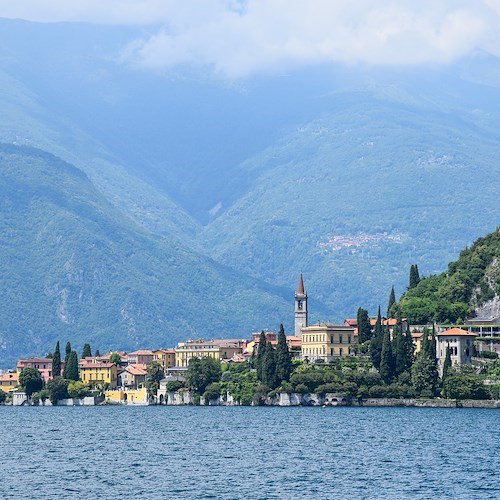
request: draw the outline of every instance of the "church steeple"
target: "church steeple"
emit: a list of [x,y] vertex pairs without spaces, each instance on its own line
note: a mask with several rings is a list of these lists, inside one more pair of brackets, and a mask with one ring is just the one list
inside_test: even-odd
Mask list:
[[301,336],[301,328],[308,326],[307,294],[305,291],[304,286],[302,273],[301,272],[299,279],[296,292],[295,293],[295,336]]

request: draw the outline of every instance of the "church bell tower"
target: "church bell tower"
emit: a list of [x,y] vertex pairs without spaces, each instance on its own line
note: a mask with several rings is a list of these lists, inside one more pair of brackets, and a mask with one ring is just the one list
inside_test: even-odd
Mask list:
[[301,328],[308,326],[307,296],[307,294],[304,289],[303,277],[301,272],[296,292],[295,293],[295,314],[294,312],[295,320],[294,322],[295,328],[294,336],[301,336]]

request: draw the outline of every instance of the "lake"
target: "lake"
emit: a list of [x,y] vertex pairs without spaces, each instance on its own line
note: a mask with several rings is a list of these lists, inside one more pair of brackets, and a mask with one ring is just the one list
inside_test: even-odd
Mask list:
[[125,407],[115,406],[93,407],[0,407],[1,430],[0,459],[1,467],[0,498],[246,498],[250,499],[309,498],[500,498],[500,411],[479,409],[255,407]]

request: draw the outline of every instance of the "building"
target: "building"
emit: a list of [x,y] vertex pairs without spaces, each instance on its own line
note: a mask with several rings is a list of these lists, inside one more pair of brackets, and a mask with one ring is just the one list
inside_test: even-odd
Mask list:
[[[50,358],[33,357],[28,359],[22,359],[18,360],[16,369],[18,376],[23,368],[32,367],[38,369],[44,382],[46,382],[52,378],[52,364],[53,360]],[[64,361],[61,361],[61,374],[64,368]]]
[[117,366],[113,363],[99,360],[101,359],[88,357],[80,360],[79,365],[79,369],[80,379],[85,383],[97,387],[104,388],[106,383],[109,389],[116,389],[118,380],[117,371]]
[[327,362],[336,357],[352,355],[352,347],[356,340],[354,328],[345,324],[320,323],[302,328],[301,332],[302,344],[302,351],[301,355],[302,359],[307,359],[314,361],[321,359]]
[[474,341],[476,337],[476,334],[460,328],[455,327],[437,333],[436,338],[436,354],[437,358],[439,375],[442,377],[444,360],[445,360],[447,347],[450,348],[451,359],[452,365],[459,365],[470,363],[474,352]]
[[131,388],[136,389],[140,387],[145,383],[147,375],[147,369],[146,365],[142,364],[143,365],[129,365],[122,369],[118,373],[118,386],[124,388],[129,389]]
[[153,351],[153,360],[161,365],[164,372],[170,367],[175,366],[175,349],[157,349]]
[[308,311],[307,302],[308,296],[304,289],[303,277],[301,272],[299,279],[297,289],[294,295],[295,300],[294,323],[294,336],[301,336],[301,329],[308,326]]
[[176,366],[181,367],[187,367],[191,358],[196,357],[211,357],[219,361],[232,358],[235,354],[239,354],[243,351],[242,347],[236,344],[228,342],[224,342],[222,338],[216,342],[206,342],[200,339],[199,340],[183,342],[178,344],[175,350],[176,352]]
[[7,393],[13,391],[18,385],[18,373],[9,371],[0,375],[0,390],[1,390]]
[[142,350],[137,350],[128,354],[127,356],[127,360],[129,364],[146,364],[151,363],[154,359],[154,354],[152,350],[146,349],[140,349]]

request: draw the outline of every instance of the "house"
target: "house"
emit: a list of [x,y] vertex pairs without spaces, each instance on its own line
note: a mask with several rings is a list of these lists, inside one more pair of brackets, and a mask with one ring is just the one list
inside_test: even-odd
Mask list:
[[302,359],[316,360],[321,359],[327,362],[334,358],[341,356],[347,356],[351,354],[353,345],[356,341],[355,332],[354,328],[345,324],[319,323],[302,328],[302,350],[301,355]]
[[120,370],[118,374],[118,386],[124,388],[129,389],[131,388],[136,389],[145,383],[147,375],[147,366],[143,364],[137,364],[135,365],[129,365]]
[[128,354],[127,356],[127,360],[129,364],[146,364],[151,363],[154,359],[154,354],[152,350],[146,349],[140,349],[142,350],[137,350]]
[[170,367],[175,366],[175,349],[169,348],[171,349],[157,349],[153,351],[153,361],[157,362],[161,365],[164,372]]
[[[32,367],[38,369],[44,382],[46,382],[52,378],[52,366],[53,360],[50,358],[33,357],[28,359],[22,359],[18,360],[16,368],[18,376],[23,368]],[[64,368],[64,363],[65,362],[61,361],[61,374]]]
[[13,391],[18,385],[18,373],[9,371],[0,375],[0,389],[7,393]]
[[115,364],[108,361],[103,361],[98,358],[92,357],[82,358],[79,363],[79,370],[80,378],[84,383],[89,384],[94,387],[104,388],[105,386],[114,389],[117,387],[118,376],[117,378],[117,367]]
[[476,337],[476,334],[460,328],[455,327],[437,333],[436,338],[436,352],[439,376],[442,376],[443,372],[443,366],[446,355],[447,346],[450,348],[450,352],[452,365],[459,365],[470,363],[474,352],[474,341]]
[[201,339],[198,340],[179,343],[176,348],[176,366],[187,367],[191,358],[196,357],[211,357],[219,361],[232,358],[236,354],[240,354],[243,350],[241,346],[220,340],[216,342],[206,342]]

